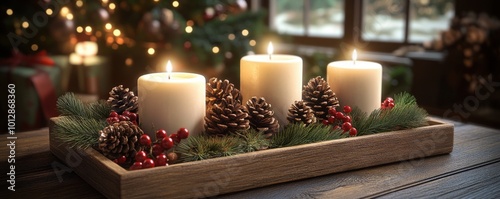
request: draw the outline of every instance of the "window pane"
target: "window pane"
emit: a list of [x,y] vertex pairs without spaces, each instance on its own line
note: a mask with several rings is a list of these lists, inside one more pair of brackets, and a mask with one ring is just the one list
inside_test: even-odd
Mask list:
[[305,35],[305,30],[303,21],[303,15],[304,1],[298,0],[272,0],[271,3],[272,12],[271,19],[272,28],[279,33],[289,34],[296,35]]
[[344,0],[310,0],[310,11],[309,20],[308,35],[312,36],[331,37],[342,37],[344,32]]
[[394,41],[398,41],[400,42],[404,41],[405,5],[405,0],[363,0],[363,11],[362,15],[363,17],[362,22],[363,20],[362,38],[365,40]]
[[411,42],[418,42],[429,41],[439,36],[439,32],[448,28],[450,20],[454,16],[454,11],[453,0],[410,0],[410,17],[409,40]]

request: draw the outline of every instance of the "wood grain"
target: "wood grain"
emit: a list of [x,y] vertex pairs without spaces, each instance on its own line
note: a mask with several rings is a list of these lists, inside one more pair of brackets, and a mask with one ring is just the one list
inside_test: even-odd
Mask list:
[[[412,129],[317,143],[262,151],[215,159],[180,164],[164,167],[135,171],[126,171],[91,148],[82,152],[82,163],[72,168],[91,185],[109,198],[144,198],[157,197],[180,198],[206,197],[307,178],[406,160],[423,158],[452,152],[453,146],[453,125],[431,119],[429,126]],[[63,160],[67,159],[68,151],[64,144],[51,136],[51,151],[58,157]],[[146,182],[144,176],[148,176]]]

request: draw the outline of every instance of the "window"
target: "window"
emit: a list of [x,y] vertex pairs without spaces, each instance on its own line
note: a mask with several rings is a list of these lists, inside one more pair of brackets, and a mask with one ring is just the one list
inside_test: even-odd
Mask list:
[[344,20],[344,0],[338,0],[273,0],[275,1],[270,1],[272,10],[272,22],[271,22],[273,30],[283,34],[306,36],[325,37],[336,37],[338,38],[343,36]]
[[281,34],[291,35],[296,38],[295,42],[302,44],[330,46],[335,43],[348,41],[370,41],[374,50],[391,51],[402,44],[415,43],[420,43],[434,39],[439,36],[439,32],[448,28],[451,19],[454,15],[454,0],[269,0],[270,12],[270,25],[272,29]]

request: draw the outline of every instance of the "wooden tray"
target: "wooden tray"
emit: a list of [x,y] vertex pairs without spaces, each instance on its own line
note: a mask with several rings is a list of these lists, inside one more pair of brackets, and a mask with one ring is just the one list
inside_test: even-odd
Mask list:
[[[429,125],[413,129],[396,131],[297,146],[267,150],[232,156],[179,164],[163,167],[132,171],[128,171],[105,157],[93,149],[81,150],[77,153],[52,135],[52,127],[50,131],[50,151],[70,167],[82,178],[96,189],[109,198],[194,198],[207,197],[280,183],[389,163],[417,159],[430,156],[450,153],[453,148],[453,137],[454,129],[453,124],[445,123],[429,117]],[[412,161],[401,163],[411,167]],[[70,156],[78,155],[82,161],[74,161],[79,159]]]

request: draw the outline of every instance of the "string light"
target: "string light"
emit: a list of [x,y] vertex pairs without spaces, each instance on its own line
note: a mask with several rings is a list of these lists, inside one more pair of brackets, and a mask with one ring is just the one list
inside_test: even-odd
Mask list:
[[103,5],[104,4],[107,4],[108,2],[108,0],[102,0]]
[[50,16],[53,14],[53,10],[49,8],[47,9],[46,10],[46,14]]
[[192,26],[186,26],[185,31],[187,33],[191,33],[193,30]]
[[24,28],[28,28],[29,27],[29,23],[26,21],[25,20],[22,24],[23,29]]
[[10,16],[11,15],[13,14],[13,10],[11,9],[7,9],[6,12],[6,14]]
[[193,26],[194,25],[194,21],[192,20],[188,20],[186,23],[187,26]]
[[72,20],[74,16],[73,15],[72,13],[68,13],[66,16],[66,17],[68,20]]
[[110,3],[109,6],[110,9],[113,10],[117,7],[116,6],[114,3]]
[[111,48],[112,46],[112,49],[116,50],[118,47],[118,45],[116,44],[112,44]]
[[155,49],[153,48],[149,48],[147,51],[147,52],[149,55],[153,55],[155,53]]
[[243,29],[242,32],[243,37],[244,36],[248,36],[249,32],[247,29]]
[[108,36],[110,37],[107,37],[106,42],[110,44],[114,42],[114,38],[112,36]]
[[33,44],[32,46],[31,44],[31,50],[33,51],[37,51],[38,49],[38,45],[37,44]]
[[249,45],[251,46],[255,46],[256,45],[256,41],[252,39],[252,40],[249,41]]
[[77,1],[76,2],[76,6],[78,7],[82,7],[83,5],[83,1],[79,0]]
[[116,43],[120,45],[122,45],[124,43],[124,39],[120,37],[116,39]]
[[89,33],[92,32],[92,28],[90,26],[86,26],[85,29],[85,31]]
[[67,14],[69,13],[69,9],[66,7],[62,7],[60,11],[61,16],[66,17]]
[[219,47],[215,46],[212,48],[212,51],[214,54],[219,53],[219,49],[220,51]]
[[105,26],[106,31],[107,30],[111,30],[112,29],[112,25],[110,23],[106,23]]
[[172,4],[173,7],[177,8],[179,6],[179,2],[177,1],[173,1]]
[[83,28],[80,26],[79,25],[76,29],[76,30],[78,33],[82,33],[83,32]]
[[131,66],[133,63],[133,59],[131,58],[126,58],[125,63],[126,66]]
[[234,40],[235,39],[235,35],[231,33],[231,34],[228,35],[228,39],[230,40]]
[[101,37],[102,36],[102,32],[100,31],[96,31],[95,36],[97,37]]
[[113,35],[117,37],[121,35],[121,31],[119,29],[115,29],[113,32]]

